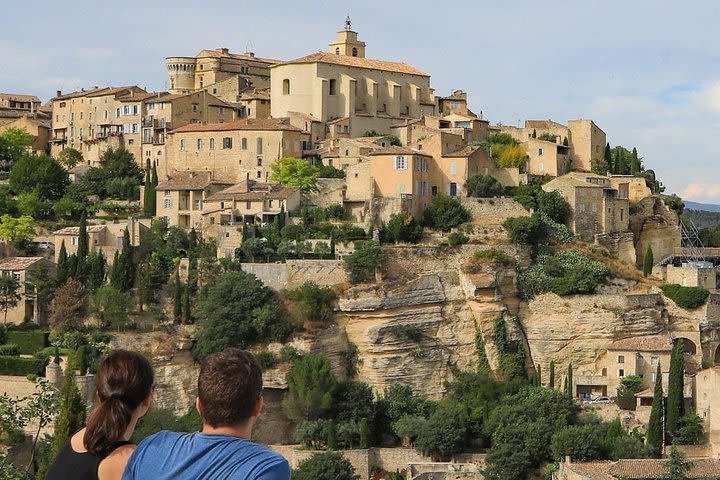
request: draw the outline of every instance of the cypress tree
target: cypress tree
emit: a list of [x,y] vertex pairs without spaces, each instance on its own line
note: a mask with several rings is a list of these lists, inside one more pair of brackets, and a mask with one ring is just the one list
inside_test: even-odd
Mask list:
[[611,149],[608,141],[606,145],[604,153],[604,159],[608,164],[609,168],[612,164],[612,160]]
[[156,215],[157,188],[159,183],[158,179],[157,168],[156,162],[153,166],[151,181],[152,187],[150,191],[149,197],[150,203],[150,212],[149,212],[152,216]]
[[568,397],[572,398],[574,397],[573,390],[573,374],[572,365],[571,362],[568,366],[567,376],[566,379],[567,379],[566,392],[565,392]]
[[74,365],[68,365],[60,392],[60,402],[58,414],[54,427],[54,436],[52,452],[52,458],[58,453],[67,439],[73,434],[82,428],[85,421],[86,407],[75,382]]
[[182,310],[183,290],[179,275],[179,267],[176,265],[175,272],[174,299],[173,314],[173,318],[175,323],[180,323],[182,315]]
[[643,262],[643,276],[646,277],[651,274],[654,262],[654,257],[651,245],[649,243]]
[[130,242],[129,230],[126,228],[124,232],[121,252],[119,256],[119,263],[117,267],[120,270],[118,274],[120,282],[116,287],[125,292],[129,291],[133,286],[135,277],[135,266],[133,260],[133,252],[134,250]]
[[119,251],[116,250],[114,256],[112,268],[110,276],[110,281],[111,285],[117,289],[120,289],[123,282],[123,271],[122,273],[119,257]]
[[360,433],[360,448],[365,449],[369,448],[370,444],[370,432],[369,423],[367,418],[362,418],[359,425]]
[[542,386],[542,378],[541,365],[538,364],[537,369],[537,386],[540,387]]
[[663,397],[662,380],[661,365],[658,363],[656,375],[656,381],[655,385],[651,412],[648,425],[647,434],[647,445],[652,448],[653,455],[658,458],[661,456],[664,435],[663,422]]
[[192,324],[190,297],[190,289],[187,284],[184,289],[182,315],[183,324]]
[[78,265],[82,265],[85,261],[89,252],[89,240],[87,230],[86,214],[84,210],[81,215],[80,222],[78,238],[78,247],[77,251]]
[[536,129],[533,129],[532,136],[533,139],[537,138],[537,134]]
[[151,215],[150,203],[151,201],[150,196],[150,192],[153,188],[151,178],[150,169],[148,168],[145,175],[145,185],[143,197],[143,212],[147,215]]
[[549,380],[549,387],[551,388],[555,388],[555,366],[554,361],[550,361]]
[[333,235],[331,235],[330,244],[330,254],[332,258],[335,258],[336,253],[336,249],[335,236]]
[[69,275],[68,268],[68,256],[64,240],[62,240],[60,249],[58,259],[56,274],[56,282],[58,286],[64,285],[68,279]]
[[641,172],[641,167],[640,162],[636,148],[633,148],[632,153],[630,168],[630,172],[632,175],[636,175]]
[[679,339],[675,344],[671,354],[668,384],[668,391],[666,409],[666,429],[670,434],[675,434],[679,427],[679,419],[682,417],[684,408],[683,390],[684,382],[684,343],[683,339]]
[[89,271],[89,283],[92,290],[96,289],[103,285],[105,281],[106,269],[106,259],[101,249],[96,252],[92,252],[88,257]]
[[68,257],[67,264],[67,273],[68,278],[72,277],[73,278],[77,278],[78,266],[78,259],[76,255],[77,254],[73,254]]
[[334,450],[337,448],[336,435],[336,428],[335,423],[332,419],[328,421],[327,442],[327,450]]
[[196,252],[194,250],[190,252],[188,267],[188,285],[191,293],[196,293],[198,286],[198,261]]

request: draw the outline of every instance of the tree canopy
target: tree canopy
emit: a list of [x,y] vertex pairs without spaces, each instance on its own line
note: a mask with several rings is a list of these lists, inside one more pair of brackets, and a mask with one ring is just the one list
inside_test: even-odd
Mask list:
[[70,184],[68,173],[58,161],[46,155],[25,155],[15,162],[10,172],[8,180],[10,188],[17,194],[36,192],[41,199],[56,200],[63,197]]
[[318,190],[317,181],[319,174],[318,168],[312,165],[305,160],[292,157],[283,157],[271,164],[271,179],[280,182],[285,186],[298,188],[304,194],[315,192]]

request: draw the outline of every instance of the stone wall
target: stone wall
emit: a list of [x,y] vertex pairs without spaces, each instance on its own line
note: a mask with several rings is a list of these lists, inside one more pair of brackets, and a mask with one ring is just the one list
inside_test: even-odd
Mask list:
[[629,232],[627,233],[599,234],[595,236],[596,243],[608,249],[609,252],[620,260],[635,265],[636,263],[636,254],[634,242],[634,235]]
[[267,286],[275,290],[280,290],[284,288],[294,288],[307,281],[312,281],[322,286],[329,286],[338,285],[346,282],[347,278],[342,260],[289,260],[285,263],[241,263],[241,269],[256,276]]
[[497,225],[501,225],[507,218],[514,217],[526,217],[532,214],[512,198],[483,198],[461,197],[461,203],[471,212],[473,224],[490,226]]

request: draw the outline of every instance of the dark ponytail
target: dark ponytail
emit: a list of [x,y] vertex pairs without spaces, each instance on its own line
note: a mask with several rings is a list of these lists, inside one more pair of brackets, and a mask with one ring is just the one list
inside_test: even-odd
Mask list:
[[84,445],[88,452],[99,455],[109,451],[114,444],[122,439],[131,421],[133,413],[147,397],[151,391],[154,381],[154,376],[152,368],[146,358],[137,353],[123,350],[117,350],[104,359],[98,369],[96,380],[96,400],[97,404],[86,423],[86,430],[84,436]]

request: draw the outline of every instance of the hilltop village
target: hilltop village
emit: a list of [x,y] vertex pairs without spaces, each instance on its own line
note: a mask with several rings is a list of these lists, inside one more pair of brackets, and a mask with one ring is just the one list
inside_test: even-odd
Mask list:
[[[720,296],[717,292],[719,251],[697,247],[682,226],[683,200],[667,192],[653,170],[632,146],[611,146],[610,135],[591,119],[526,120],[521,127],[492,123],[462,89],[437,95],[427,73],[406,63],[372,59],[349,21],[327,48],[296,59],[277,60],[220,48],[165,58],[169,90],[155,93],[136,86],[95,86],[68,93],[59,91],[44,105],[35,95],[0,94],[0,307],[6,323],[0,338],[0,403],[15,408],[15,421],[0,416],[7,471],[28,461],[41,479],[49,456],[67,429],[70,390],[90,409],[98,357],[112,348],[131,348],[149,355],[158,374],[154,408],[138,427],[146,435],[162,428],[193,429],[198,359],[230,345],[255,351],[264,369],[266,408],[255,438],[283,454],[300,473],[314,460],[346,466],[362,479],[661,479],[673,468],[684,468],[688,478],[720,478]],[[23,402],[38,390],[61,392],[50,410],[22,421]],[[303,397],[317,400],[301,407]]]

